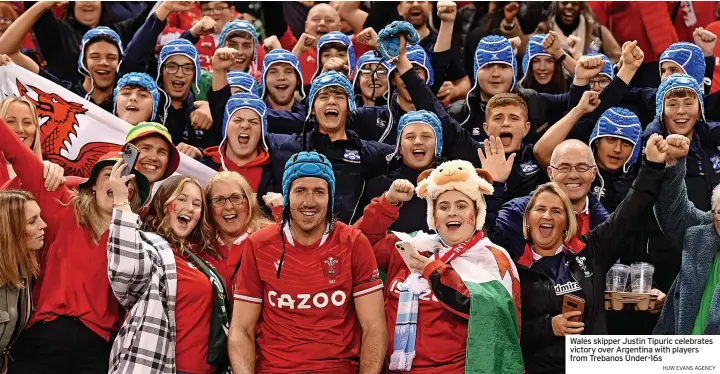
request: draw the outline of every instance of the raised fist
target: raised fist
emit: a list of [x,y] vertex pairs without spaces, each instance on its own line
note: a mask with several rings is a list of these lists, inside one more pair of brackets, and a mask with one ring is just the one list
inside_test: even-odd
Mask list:
[[621,58],[623,66],[629,66],[637,70],[641,65],[644,59],[644,54],[642,50],[637,45],[637,41],[633,41],[631,42],[625,42],[622,47],[622,53]]
[[208,16],[204,16],[201,20],[195,23],[190,30],[193,35],[197,37],[206,35],[215,32],[216,24],[215,20]]
[[509,4],[505,5],[504,10],[504,19],[506,23],[512,23],[516,17],[519,11],[520,7],[518,3],[516,2],[510,2]]
[[440,1],[436,4],[437,8],[437,14],[442,22],[450,22],[450,23],[454,22],[457,15],[457,7],[455,2],[449,1]]
[[579,103],[578,103],[577,107],[585,114],[593,112],[599,105],[600,103],[599,97],[599,93],[591,90],[589,90],[584,92]]
[[388,191],[386,191],[384,195],[386,200],[392,204],[396,205],[403,202],[409,201],[413,197],[414,193],[414,185],[410,181],[403,179],[398,179],[393,182]]
[[668,149],[668,144],[666,140],[662,136],[658,134],[652,134],[648,140],[646,145],[645,152],[647,160],[653,162],[662,163],[666,161],[666,156]]
[[601,71],[605,63],[601,56],[596,55],[594,56],[584,56],[577,61],[575,72],[575,77],[579,79],[588,80],[598,75]]
[[332,57],[327,61],[323,67],[322,72],[323,73],[330,71],[336,71],[342,74],[346,74],[349,72],[349,68],[348,61],[342,59],[338,57]]
[[[296,48],[299,48],[298,52],[301,54],[310,49],[315,47],[316,43],[317,43],[317,39],[309,34],[305,33],[303,33],[298,41],[297,40]],[[295,48],[293,51],[295,52]]]
[[701,27],[695,29],[693,36],[694,43],[702,50],[705,57],[713,56],[716,43],[717,43],[717,36],[713,33]]
[[686,157],[689,151],[689,146],[690,142],[688,138],[682,135],[676,134],[671,134],[666,138],[667,146],[667,151],[666,162],[670,165],[674,164],[678,160],[682,158]]
[[265,51],[269,52],[275,49],[281,49],[282,47],[277,36],[273,35],[266,37],[262,44]]
[[217,48],[212,58],[212,66],[214,71],[227,70],[235,63],[236,56],[238,53],[238,51],[232,48],[227,47]]
[[562,54],[560,39],[555,31],[549,31],[544,39],[542,43],[542,47],[552,56],[556,58],[560,57]]
[[356,37],[357,41],[362,44],[371,48],[376,49],[377,47],[377,33],[372,27],[368,27],[360,32]]

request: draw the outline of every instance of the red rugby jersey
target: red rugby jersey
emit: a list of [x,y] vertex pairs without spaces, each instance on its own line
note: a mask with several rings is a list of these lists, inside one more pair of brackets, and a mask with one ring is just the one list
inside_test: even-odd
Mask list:
[[352,298],[361,297],[382,290],[383,286],[378,273],[375,257],[369,242],[358,230],[338,222],[331,233],[316,244],[305,246],[293,242],[291,235],[285,235],[285,254],[279,280],[277,276],[277,268],[283,249],[281,238],[280,225],[275,224],[251,235],[245,240],[240,271],[236,279],[235,300],[262,304],[262,311],[258,326],[263,333],[257,339],[257,361],[256,372],[291,373],[303,372],[324,373],[358,373],[361,333]]

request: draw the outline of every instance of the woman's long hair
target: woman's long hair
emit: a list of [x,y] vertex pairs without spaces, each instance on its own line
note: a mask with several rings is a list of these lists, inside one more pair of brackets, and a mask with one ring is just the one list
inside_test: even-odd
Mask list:
[[524,77],[520,82],[521,87],[525,88],[532,89],[538,92],[552,94],[561,94],[569,91],[569,86],[565,74],[561,65],[556,64],[552,78],[550,82],[544,85],[541,84],[534,78],[532,59],[528,65],[528,71]]
[[[222,171],[211,178],[205,190],[206,211],[211,209],[211,205],[210,201],[213,187],[216,183],[224,181],[236,183],[239,186],[242,193],[246,197],[248,204],[248,208],[247,215],[242,223],[243,231],[249,234],[258,231],[267,226],[274,223],[264,216],[255,197],[252,189],[244,177],[239,173],[232,171]],[[213,230],[213,236],[217,236],[218,227],[212,218],[208,220]]]
[[31,148],[37,157],[42,160],[41,144],[39,120],[38,112],[36,106],[25,97],[7,96],[0,104],[0,117],[4,121],[6,117],[9,106],[13,103],[21,103],[28,106],[31,110],[33,122],[36,128],[36,132],[34,140]]
[[0,204],[3,208],[0,212],[0,225],[3,229],[0,235],[0,287],[11,286],[18,288],[23,288],[23,279],[36,275],[39,267],[36,253],[28,248],[25,236],[26,221],[25,208],[25,203],[36,200],[30,193],[18,190],[0,191]]
[[534,207],[539,196],[544,193],[548,193],[553,194],[560,198],[565,209],[566,222],[567,226],[563,241],[564,243],[568,243],[577,234],[577,221],[572,204],[566,193],[562,190],[558,184],[554,182],[548,182],[537,187],[532,196],[527,206],[523,215],[523,235],[527,242],[531,242],[532,241],[528,217],[530,212]]
[[[171,177],[165,180],[158,189],[150,204],[150,208],[145,218],[143,226],[145,230],[155,232],[166,240],[174,250],[183,256],[187,250],[195,249],[192,251],[197,254],[204,251],[216,258],[221,259],[214,245],[215,239],[212,228],[208,222],[207,204],[201,184],[193,177],[180,175]],[[170,225],[170,217],[168,213],[168,207],[181,193],[186,184],[195,184],[201,193],[202,205],[201,217],[197,224],[186,238],[180,238],[174,233]]]

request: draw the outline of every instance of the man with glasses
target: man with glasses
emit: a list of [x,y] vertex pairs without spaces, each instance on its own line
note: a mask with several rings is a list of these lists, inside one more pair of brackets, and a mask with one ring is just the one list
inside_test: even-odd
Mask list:
[[[597,175],[597,167],[592,151],[588,145],[575,139],[562,142],[553,151],[547,171],[550,180],[557,183],[568,196],[574,208],[578,224],[577,237],[588,233],[593,228],[605,221],[609,214],[596,198],[589,193],[593,182]],[[525,211],[531,196],[526,196],[513,199],[504,204],[497,213],[497,220],[487,220],[488,234],[493,242],[505,248],[514,259],[522,255],[526,244],[523,234],[522,222]],[[492,207],[488,204],[488,217]]]

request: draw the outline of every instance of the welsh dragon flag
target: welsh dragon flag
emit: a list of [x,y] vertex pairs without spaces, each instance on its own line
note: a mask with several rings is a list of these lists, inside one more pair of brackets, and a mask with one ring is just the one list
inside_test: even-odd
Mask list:
[[[60,165],[64,168],[66,176],[88,177],[92,167],[99,158],[108,152],[119,151],[124,143],[126,133],[131,125],[62,87],[12,63],[5,66],[0,66],[0,97],[15,96],[24,96],[37,106],[39,116],[42,146],[42,152],[45,159]],[[192,176],[205,185],[216,172],[182,153],[181,160],[177,173]]]

